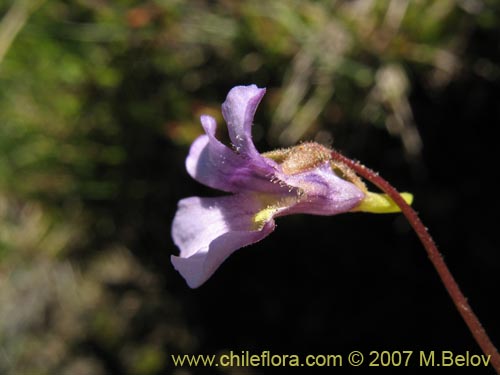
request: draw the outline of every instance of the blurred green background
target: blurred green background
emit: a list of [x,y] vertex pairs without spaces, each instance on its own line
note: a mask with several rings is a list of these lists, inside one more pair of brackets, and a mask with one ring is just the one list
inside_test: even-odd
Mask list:
[[[279,218],[277,230],[267,240],[234,254],[202,289],[190,290],[172,267],[168,256],[178,253],[169,234],[178,199],[194,195],[218,195],[188,177],[183,164],[191,142],[202,132],[198,117],[205,113],[218,118],[220,138],[227,137],[219,108],[231,86],[254,83],[269,89],[258,111],[253,131],[258,150],[265,151],[311,139],[335,147],[378,171],[400,189],[415,193],[415,205],[493,340],[500,346],[498,294],[500,267],[496,187],[492,180],[498,169],[498,144],[491,131],[500,122],[500,0],[212,1],[3,0],[0,4],[0,374],[227,374],[268,374],[274,369],[174,369],[170,353],[222,353],[231,350],[296,354],[347,353],[351,350],[446,350],[480,352],[447,296],[416,237],[400,215],[383,216],[352,214],[332,218],[301,216]],[[491,373],[490,369],[478,368],[475,373]]]

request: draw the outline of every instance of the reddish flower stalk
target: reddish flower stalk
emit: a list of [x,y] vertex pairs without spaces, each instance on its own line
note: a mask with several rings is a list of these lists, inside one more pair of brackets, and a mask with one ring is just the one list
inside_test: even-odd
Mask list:
[[341,162],[361,176],[375,185],[389,196],[400,208],[420,239],[427,252],[429,257],[440,277],[443,283],[459,312],[465,321],[476,341],[484,353],[490,357],[491,363],[499,375],[500,373],[500,355],[468,303],[466,299],[444,261],[444,260],[435,243],[415,211],[405,201],[393,186],[375,172],[356,161],[350,159],[336,151],[332,151],[332,160]]

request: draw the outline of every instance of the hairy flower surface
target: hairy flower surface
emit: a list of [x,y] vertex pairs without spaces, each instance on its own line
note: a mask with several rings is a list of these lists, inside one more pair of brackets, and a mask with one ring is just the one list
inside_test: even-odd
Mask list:
[[322,215],[333,215],[353,210],[365,198],[365,192],[353,183],[341,178],[332,170],[330,152],[323,146],[313,143],[305,143],[290,149],[273,151],[266,154],[260,154],[252,142],[251,129],[255,112],[266,90],[252,85],[233,87],[222,106],[222,113],[226,121],[233,149],[224,145],[215,137],[216,121],[210,116],[201,116],[201,122],[206,134],[199,137],[192,144],[186,163],[188,173],[200,183],[232,194],[214,198],[189,197],[180,201],[172,226],[172,235],[175,243],[180,249],[180,256],[172,256],[171,261],[192,288],[196,288],[206,281],[229,255],[238,249],[261,240],[275,229],[274,217],[300,213]]

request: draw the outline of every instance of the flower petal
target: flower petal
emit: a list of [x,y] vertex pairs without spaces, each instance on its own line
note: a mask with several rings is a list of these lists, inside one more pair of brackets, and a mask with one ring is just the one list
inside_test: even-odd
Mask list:
[[260,156],[253,143],[252,138],[251,129],[255,112],[257,107],[265,93],[266,89],[260,89],[255,85],[237,86],[230,90],[225,101],[222,105],[222,113],[227,123],[230,138],[237,152],[253,157]]
[[318,215],[333,215],[345,212],[349,212],[361,202],[365,196],[363,192],[352,183],[342,179],[335,174],[332,170],[329,162],[326,162],[311,170],[305,172],[292,175],[286,175],[282,178],[288,185],[301,188],[302,196],[300,202],[292,207],[285,214],[298,213],[304,213]]
[[181,200],[172,227],[172,235],[175,243],[181,250],[179,256],[172,256],[171,260],[174,266],[181,274],[191,288],[196,288],[205,282],[223,262],[228,256],[238,249],[261,240],[273,231],[275,226],[271,214],[264,223],[257,222],[256,216],[263,209],[262,204],[257,197],[249,194],[239,194],[214,198],[206,198],[192,197]]
[[192,145],[188,156],[186,160],[186,167],[188,172],[193,178],[202,183],[213,188],[228,192],[239,192],[251,190],[255,191],[276,192],[283,190],[283,187],[271,182],[276,170],[276,163],[269,159],[264,158],[259,155],[254,159],[238,154],[223,144],[215,138],[216,124],[215,120],[209,116],[201,116],[201,122],[206,134],[198,137]]

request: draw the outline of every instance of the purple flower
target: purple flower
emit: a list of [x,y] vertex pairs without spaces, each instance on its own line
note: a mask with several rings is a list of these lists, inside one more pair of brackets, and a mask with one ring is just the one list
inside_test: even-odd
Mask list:
[[222,106],[222,113],[227,123],[233,150],[215,138],[216,122],[211,116],[201,116],[201,122],[206,134],[199,137],[192,144],[186,163],[188,173],[200,183],[232,194],[213,198],[190,197],[180,201],[172,226],[173,240],[180,249],[180,255],[171,257],[172,263],[185,279],[191,288],[196,288],[205,282],[231,253],[243,247],[259,241],[271,233],[275,227],[274,217],[300,213],[322,215],[332,215],[350,211],[360,204],[366,194],[358,186],[337,176],[332,169],[329,149],[314,143],[305,143],[292,148],[259,154],[252,141],[251,130],[254,115],[257,107],[266,91],[251,85],[233,87]]

